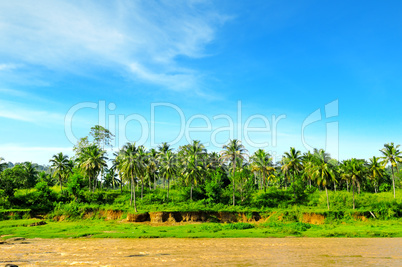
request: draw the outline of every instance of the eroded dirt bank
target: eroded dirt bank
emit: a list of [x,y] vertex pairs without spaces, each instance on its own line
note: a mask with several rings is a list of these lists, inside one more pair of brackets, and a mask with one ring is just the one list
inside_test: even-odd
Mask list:
[[[245,222],[263,222],[268,220],[279,221],[298,221],[313,224],[324,224],[326,218],[325,214],[311,213],[304,213],[297,215],[290,212],[275,212],[265,213],[251,212],[247,213],[231,212],[212,212],[204,211],[182,212],[168,212],[160,211],[156,212],[132,213],[125,213],[121,211],[109,210],[102,210],[98,211],[88,211],[82,214],[82,219],[98,218],[102,218],[105,220],[120,220],[124,219],[128,222],[140,222],[155,223],[159,224],[163,223],[210,222],[226,223]],[[54,217],[53,220],[58,221],[62,221],[69,218],[67,216],[63,215]],[[365,219],[364,215],[355,217]]]

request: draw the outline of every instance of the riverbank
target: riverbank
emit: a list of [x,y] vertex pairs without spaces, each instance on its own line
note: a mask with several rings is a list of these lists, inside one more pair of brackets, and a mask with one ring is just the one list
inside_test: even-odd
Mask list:
[[242,237],[247,238],[288,237],[402,237],[402,221],[399,219],[384,221],[386,220],[375,220],[340,222],[334,222],[330,224],[315,224],[299,222],[289,222],[273,221],[267,220],[263,222],[237,223],[214,223],[186,222],[154,223],[147,222],[143,223],[128,222],[127,220],[117,220],[107,221],[99,219],[93,219],[69,221],[59,221],[32,219],[24,219],[20,220],[14,220],[0,221],[0,234],[3,240],[14,237],[35,238],[77,238],[81,237],[102,238],[238,238]]

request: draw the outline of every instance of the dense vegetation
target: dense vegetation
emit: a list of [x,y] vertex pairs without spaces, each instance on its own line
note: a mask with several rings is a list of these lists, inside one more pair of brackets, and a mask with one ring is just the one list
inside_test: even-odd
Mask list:
[[156,149],[147,150],[144,146],[138,146],[134,143],[128,143],[109,158],[107,154],[113,135],[106,129],[99,125],[92,128],[89,136],[81,139],[74,148],[75,156],[71,158],[61,153],[55,155],[49,160],[50,168],[27,162],[13,165],[0,158],[0,209],[30,209],[33,214],[46,214],[62,210],[74,213],[82,206],[107,206],[124,210],[134,209],[134,211],[169,210],[260,210],[272,208],[286,209],[295,206],[328,210],[361,209],[386,213],[392,217],[399,217],[402,209],[401,198],[398,188],[401,188],[401,154],[399,147],[392,143],[384,145],[381,158],[372,157],[369,161],[354,158],[340,162],[333,159],[324,150],[319,149],[303,154],[294,147],[284,154],[281,162],[273,162],[270,154],[260,149],[250,156],[239,140],[232,140],[222,148],[221,153],[208,152],[199,140],[173,151],[167,143],[163,143]]

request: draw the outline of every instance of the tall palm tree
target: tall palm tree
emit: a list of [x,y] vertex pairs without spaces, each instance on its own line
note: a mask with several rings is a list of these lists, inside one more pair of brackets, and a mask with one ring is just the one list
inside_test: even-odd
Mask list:
[[190,198],[192,201],[192,194],[194,185],[196,185],[201,182],[205,168],[204,167],[203,162],[206,156],[206,150],[204,146],[200,141],[194,140],[190,145],[183,147],[183,169],[182,173],[186,180],[187,184],[190,184],[191,187],[190,192]]
[[312,168],[312,172],[311,172],[313,177],[317,182],[318,185],[320,185],[324,186],[326,193],[327,201],[327,205],[328,211],[330,208],[329,203],[329,199],[327,185],[332,182],[336,183],[335,175],[333,169],[333,167],[328,163],[330,158],[329,156],[324,150],[320,149],[319,151],[315,151],[314,155],[316,159]]
[[237,179],[240,189],[240,194],[241,202],[243,203],[245,199],[244,194],[246,188],[247,190],[247,185],[249,181],[249,177],[251,177],[251,174],[252,172],[250,164],[246,161],[240,158],[236,158],[237,163],[236,163],[238,171],[236,174],[238,177],[238,179]]
[[90,145],[84,149],[79,156],[78,161],[79,161],[79,165],[86,173],[88,177],[89,183],[89,189],[91,192],[91,180],[94,182],[93,191],[95,190],[95,183],[97,183],[97,178],[99,174],[103,169],[103,168],[107,166],[106,162],[107,158],[105,155],[105,151],[100,149],[97,145]]
[[135,212],[137,212],[135,189],[136,181],[136,176],[140,171],[140,167],[137,161],[137,154],[138,150],[135,143],[127,143],[119,152],[119,158],[117,167],[124,178],[130,181],[130,188],[131,192],[130,199],[130,207],[134,203]]
[[[172,148],[170,148],[170,144],[166,143],[168,142],[164,142],[162,143],[157,147],[159,154],[159,158],[163,158],[163,157],[168,151],[172,151]],[[163,180],[163,188],[165,188],[165,181],[166,183],[164,176],[162,176]]]
[[361,180],[364,179],[366,172],[365,165],[364,167],[365,162],[364,160],[360,160],[353,158],[352,159],[345,161],[345,173],[343,176],[345,180],[346,178],[351,185],[353,194],[353,209],[355,209],[355,199],[354,195],[355,191],[355,187],[358,186]]
[[146,173],[147,163],[147,158],[148,156],[146,152],[146,149],[142,145],[138,147],[137,153],[136,155],[138,168],[137,170],[137,174],[141,181],[141,200],[143,199],[144,181],[144,177]]
[[169,199],[169,182],[171,178],[175,176],[178,170],[176,156],[172,151],[168,150],[165,154],[162,154],[161,163],[161,168],[160,170],[163,176],[167,181],[167,199]]
[[368,166],[369,176],[373,182],[374,183],[375,193],[379,192],[378,191],[379,181],[384,175],[384,171],[385,167],[379,162],[377,157],[374,156],[374,157],[370,159],[370,162]]
[[256,171],[261,174],[262,174],[263,178],[262,184],[264,189],[264,192],[266,192],[267,178],[268,176],[268,179],[274,177],[273,173],[274,173],[275,169],[273,166],[272,158],[270,154],[266,152],[262,149],[258,149],[251,158],[252,160],[251,167],[252,167],[251,171]]
[[316,161],[316,157],[309,151],[308,152],[303,154],[302,159],[303,171],[302,176],[304,180],[308,180],[309,187],[311,188],[312,174],[314,167],[314,162]]
[[291,175],[293,184],[294,198],[295,199],[296,199],[295,186],[295,176],[301,171],[302,167],[301,163],[302,159],[301,152],[293,147],[291,147],[289,152],[284,152],[282,171],[286,174]]
[[391,144],[384,144],[384,148],[379,151],[383,154],[383,157],[380,158],[382,158],[385,165],[389,163],[391,166],[392,178],[393,186],[394,198],[396,198],[395,187],[395,178],[394,169],[395,167],[398,174],[398,169],[397,164],[398,162],[402,162],[402,157],[401,152],[398,148],[401,146],[399,145],[395,146],[393,142],[389,143]]
[[233,192],[233,206],[235,206],[235,180],[236,164],[236,160],[237,158],[242,159],[244,160],[247,155],[247,151],[243,145],[242,145],[240,140],[234,139],[230,140],[228,144],[223,146],[223,150],[221,152],[221,159],[224,161],[228,161],[232,163],[233,173],[232,172]]
[[[153,182],[154,188],[155,191],[156,187],[156,177],[158,172],[159,164],[157,157],[157,151],[153,148],[149,150],[147,154],[147,158],[146,171],[149,177],[149,185],[151,190],[151,182]],[[151,177],[152,179],[154,181],[151,181]]]
[[63,192],[62,189],[62,181],[68,168],[69,161],[67,155],[63,155],[63,154],[61,151],[60,153],[53,155],[52,159],[49,160],[50,164],[51,162],[51,167],[53,170],[53,176],[56,177],[57,175],[60,185],[61,192]]
[[36,183],[38,172],[35,165],[30,162],[25,162],[23,166],[27,176],[25,183],[26,188],[28,188],[33,187]]

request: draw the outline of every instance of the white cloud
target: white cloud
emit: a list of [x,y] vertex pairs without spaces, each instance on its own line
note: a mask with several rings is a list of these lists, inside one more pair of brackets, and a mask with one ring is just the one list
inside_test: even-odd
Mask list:
[[0,64],[0,71],[3,71],[12,70],[17,68],[17,65],[15,64]]
[[[214,40],[217,27],[228,18],[215,12],[209,1],[127,1],[107,2],[91,1],[56,1],[44,0],[33,3],[29,1],[0,1],[0,56],[17,63],[30,64],[54,70],[68,71],[80,73],[85,72],[86,66],[105,66],[122,71],[129,71],[141,80],[163,86],[173,90],[197,89],[200,75],[194,70],[182,70],[177,59],[178,55],[196,59],[205,56],[204,46]],[[8,66],[3,64],[0,69]]]
[[64,114],[62,114],[40,110],[32,109],[27,107],[23,107],[20,103],[8,101],[0,101],[0,117],[28,122],[40,124],[50,124],[48,123],[57,124],[64,124]]

